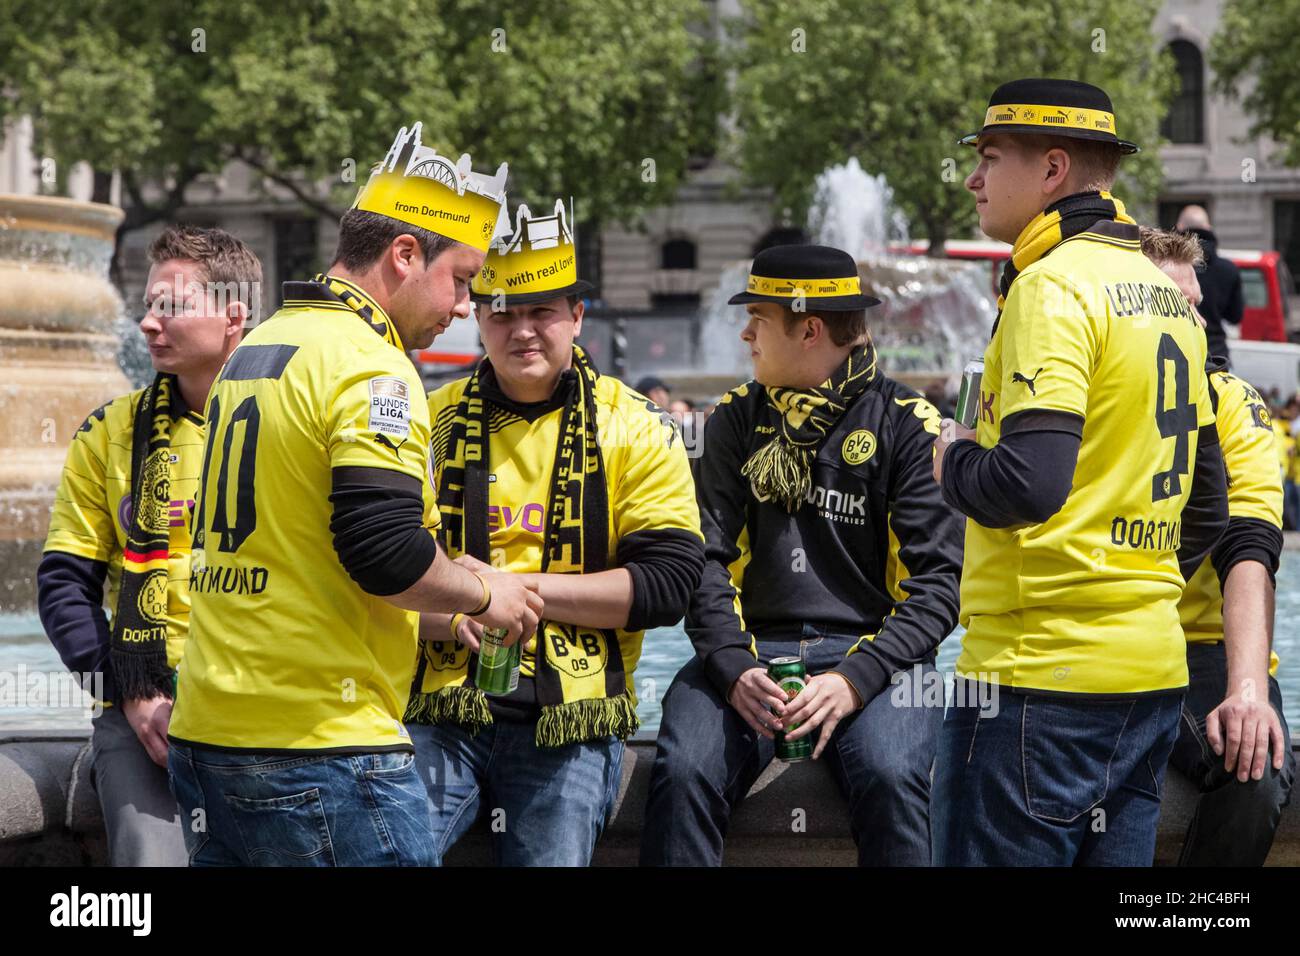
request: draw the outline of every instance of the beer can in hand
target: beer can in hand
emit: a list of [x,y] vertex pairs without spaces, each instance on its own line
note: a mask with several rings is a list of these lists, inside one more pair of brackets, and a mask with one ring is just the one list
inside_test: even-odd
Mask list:
[[967,363],[963,372],[955,416],[957,422],[964,427],[974,429],[978,421],[982,378],[984,370],[984,363],[982,359],[974,359]]
[[509,632],[504,628],[485,628],[478,653],[475,683],[484,693],[493,696],[505,696],[516,690],[519,680],[522,640],[508,647],[504,643]]
[[[791,701],[807,686],[806,670],[803,660],[798,657],[783,657],[773,659],[768,666],[768,677],[787,694]],[[797,729],[798,723],[782,731],[775,731],[775,754],[778,759],[787,762],[795,762],[808,759],[812,756],[813,746],[811,735],[796,741],[790,742],[786,740],[785,733]]]

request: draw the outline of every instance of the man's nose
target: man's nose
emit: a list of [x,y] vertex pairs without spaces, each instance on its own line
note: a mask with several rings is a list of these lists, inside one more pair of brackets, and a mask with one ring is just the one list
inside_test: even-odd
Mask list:
[[142,332],[154,334],[162,332],[162,324],[159,317],[152,308],[147,310],[139,325]]
[[450,314],[454,317],[461,318],[467,318],[471,315],[472,303],[468,287],[462,295],[458,298],[453,307]]
[[964,184],[967,189],[973,192],[977,190],[983,186],[982,164],[976,166],[966,178]]

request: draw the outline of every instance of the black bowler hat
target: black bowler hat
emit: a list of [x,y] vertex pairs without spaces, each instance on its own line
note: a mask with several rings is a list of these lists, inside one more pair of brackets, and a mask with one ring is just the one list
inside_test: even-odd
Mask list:
[[753,302],[772,302],[788,306],[800,292],[805,311],[849,311],[867,308],[880,304],[880,300],[861,292],[860,280],[856,262],[846,251],[826,246],[799,244],[774,246],[760,252],[753,260],[746,290],[731,297],[727,304],[743,304]]
[[961,138],[959,145],[975,146],[980,135],[993,133],[1046,134],[1113,143],[1125,154],[1137,153],[1140,148],[1135,144],[1117,137],[1113,107],[1109,96],[1099,87],[1076,80],[1032,78],[1012,81],[999,86],[991,96],[982,129]]

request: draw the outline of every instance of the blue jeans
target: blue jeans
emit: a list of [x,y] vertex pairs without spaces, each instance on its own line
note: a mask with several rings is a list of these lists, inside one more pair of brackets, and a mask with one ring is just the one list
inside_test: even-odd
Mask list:
[[416,749],[417,764],[429,798],[433,835],[429,846],[436,865],[484,811],[490,828],[494,860],[497,866],[587,866],[617,796],[625,743],[615,737],[552,748],[540,747],[535,743],[536,723],[496,721],[473,736],[456,725],[407,725]]
[[409,751],[367,753],[350,755],[236,753],[171,743],[169,761],[172,789],[178,802],[191,866],[420,866],[432,864],[428,802]]
[[[1088,700],[1010,691],[1002,687],[994,716],[974,706],[951,706],[947,712],[935,767],[933,808],[935,864],[949,866],[1148,866],[1152,865],[1164,770],[1177,735],[1182,693],[1125,699]],[[973,691],[962,692],[967,682],[957,677],[957,701],[974,699]]]
[[[730,816],[774,757],[774,742],[756,734],[713,686],[697,656],[683,666],[666,694],[649,790],[640,862],[648,866],[720,866]],[[929,793],[931,768],[942,715],[942,706],[898,706],[890,700],[894,688],[889,686],[839,724],[823,754],[850,806],[850,830],[858,847],[859,865],[928,865],[930,861]],[[810,676],[833,669],[858,637],[819,634],[808,626],[805,641],[759,641],[759,662],[802,653]],[[934,674],[934,665],[922,665],[923,673]]]
[[1169,762],[1201,790],[1178,863],[1184,866],[1262,866],[1269,853],[1283,810],[1289,800],[1295,772],[1295,761],[1285,720],[1280,689],[1275,678],[1268,678],[1268,698],[1280,721],[1286,744],[1283,769],[1273,770],[1271,749],[1263,778],[1240,783],[1224,766],[1224,757],[1214,754],[1206,737],[1206,716],[1223,701],[1227,686],[1226,647],[1221,643],[1188,645],[1189,689],[1183,705],[1179,735]]

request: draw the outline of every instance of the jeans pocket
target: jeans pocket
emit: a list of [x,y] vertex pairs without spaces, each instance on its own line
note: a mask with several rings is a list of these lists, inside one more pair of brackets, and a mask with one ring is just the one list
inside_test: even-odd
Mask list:
[[1111,768],[1118,744],[1134,705],[1133,700],[1079,704],[1027,694],[1022,713],[1021,754],[1027,810],[1036,818],[1056,822],[1072,822],[1098,805],[1109,793]]
[[205,847],[209,840],[203,789],[194,768],[191,749],[173,743],[169,748],[168,780],[169,790],[176,801],[190,866],[195,866],[195,860]]
[[414,772],[415,756],[413,752],[392,752],[369,754],[368,761],[370,765],[364,772],[365,779],[373,780],[398,777]]
[[231,794],[224,795],[249,860],[254,865],[334,865],[333,847],[319,788],[312,788],[299,793],[267,799],[253,799]]

